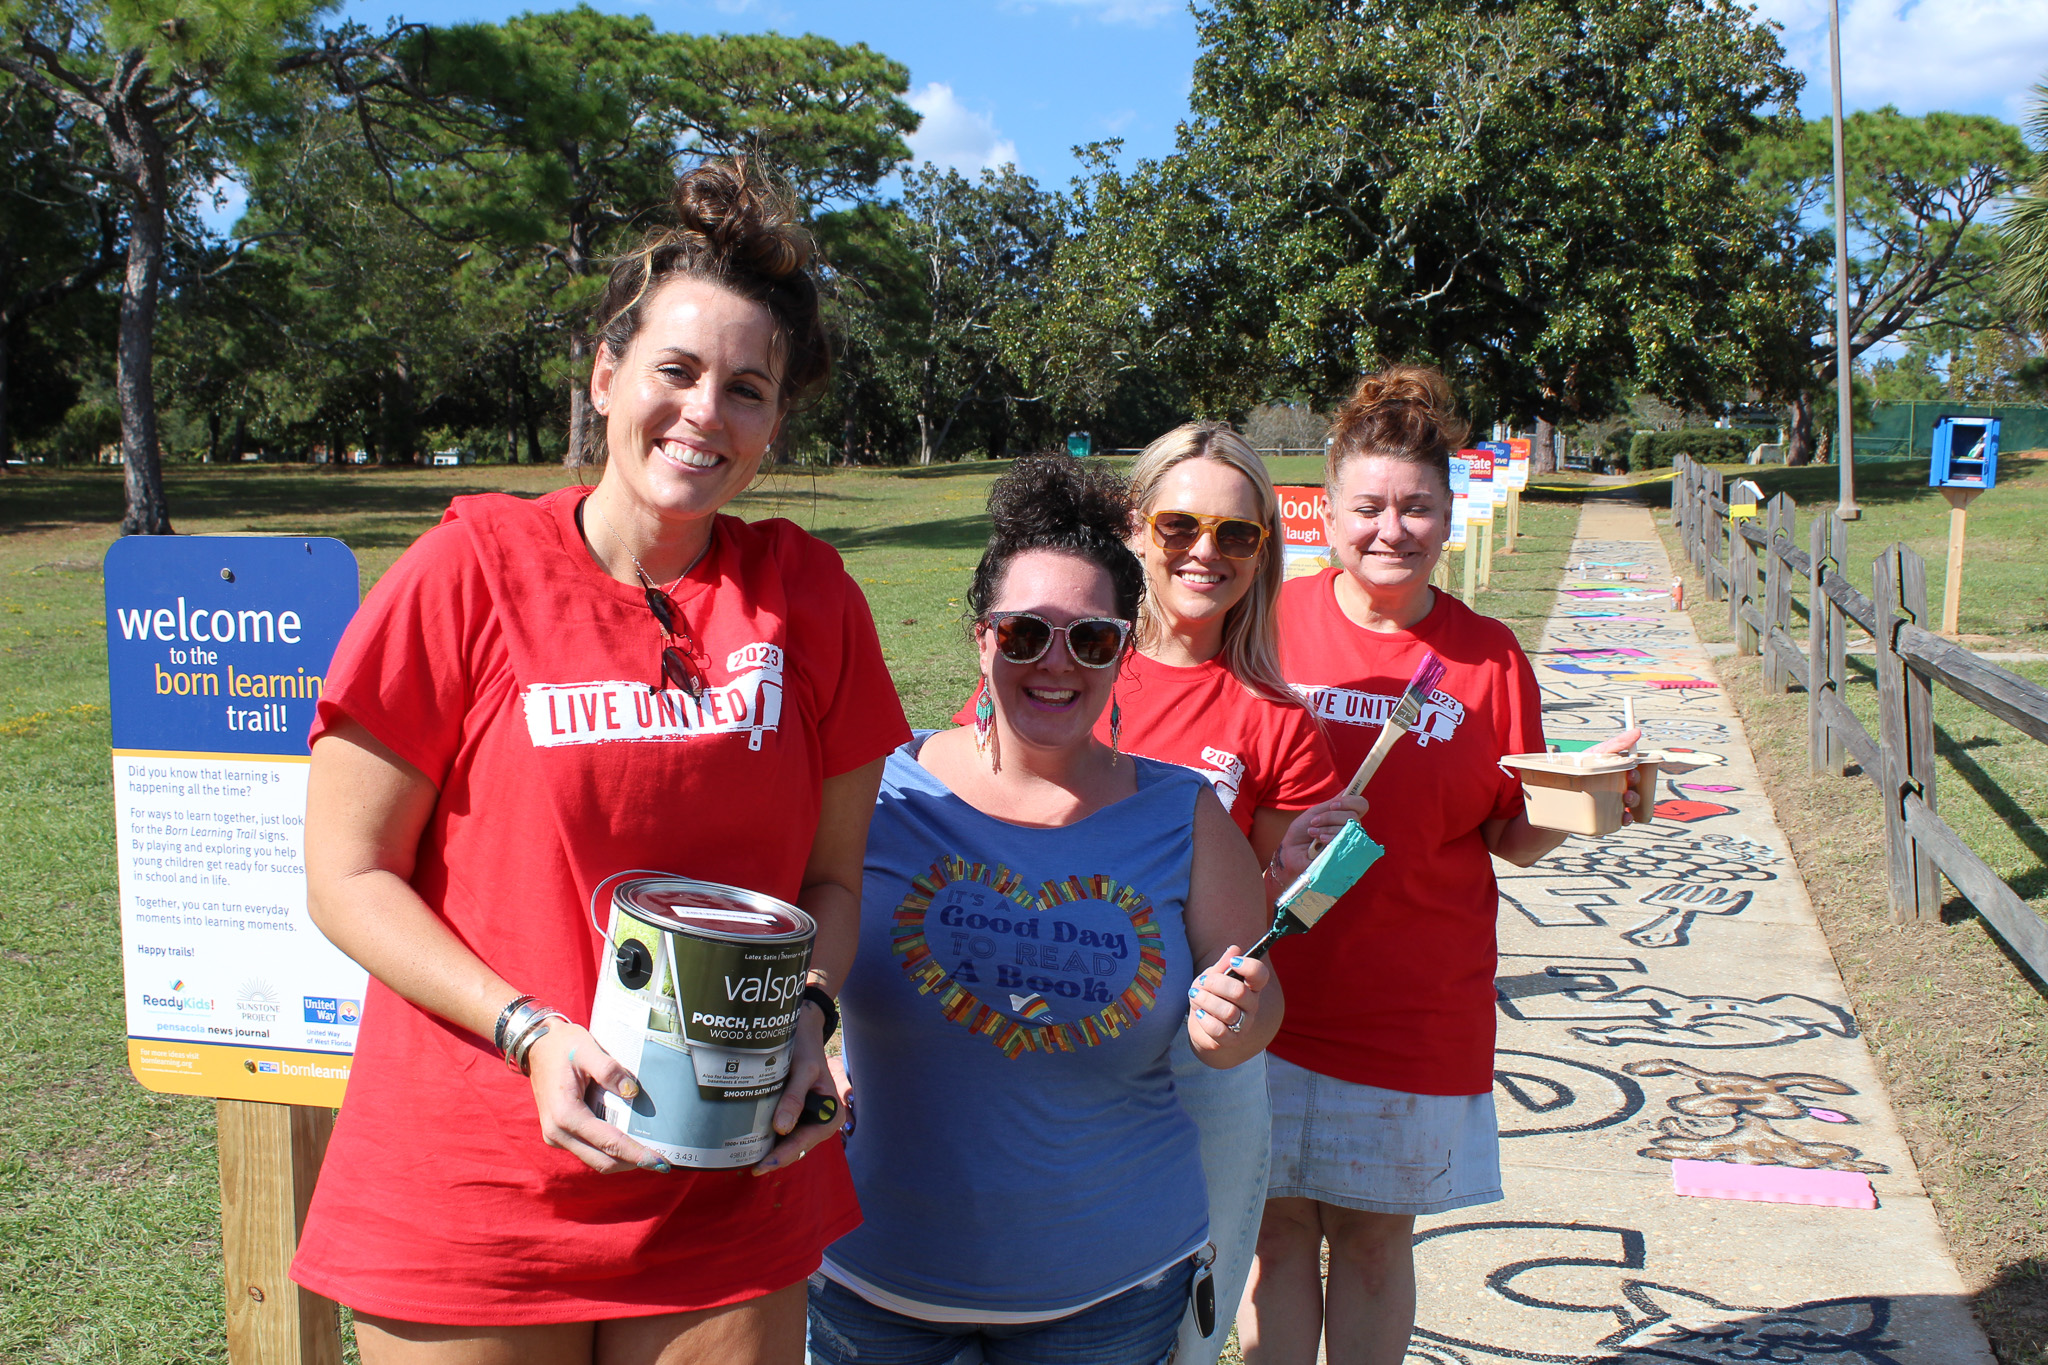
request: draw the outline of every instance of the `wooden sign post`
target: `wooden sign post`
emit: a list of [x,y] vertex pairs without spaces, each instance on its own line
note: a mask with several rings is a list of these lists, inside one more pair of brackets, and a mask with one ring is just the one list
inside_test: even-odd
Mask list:
[[1945,486],[1940,489],[1951,508],[1948,551],[1944,588],[1941,633],[1952,638],[1957,635],[1968,509],[1971,503],[1986,490],[1982,488]]
[[236,1365],[341,1365],[342,1357],[337,1306],[291,1281],[288,1273],[334,1121],[329,1108],[222,1099],[216,1102],[226,1295],[226,1327],[229,1358]]
[[337,1306],[291,1282],[289,1268],[352,1060],[366,974],[322,936],[307,915],[302,839],[310,758],[306,740],[333,652],[358,603],[358,569],[346,545],[321,537],[131,537],[115,543],[105,560],[106,621],[128,1064],[138,1083],[158,1092],[212,1098],[216,1103],[228,1355],[233,1365],[338,1365],[342,1359]]
[[[1496,465],[1493,452],[1481,446],[1459,451],[1455,458],[1468,462],[1467,486],[1468,560],[1477,560],[1468,571],[1467,584],[1476,573],[1477,588],[1482,591],[1489,588],[1492,562],[1492,535],[1494,522]],[[1454,481],[1454,497],[1458,487]]]

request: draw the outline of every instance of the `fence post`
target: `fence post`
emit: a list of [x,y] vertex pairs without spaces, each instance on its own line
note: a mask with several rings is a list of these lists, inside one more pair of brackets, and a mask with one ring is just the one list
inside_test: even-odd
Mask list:
[[1934,800],[1931,687],[1893,651],[1894,621],[1900,617],[1920,622],[1926,617],[1924,563],[1917,555],[1895,542],[1873,563],[1873,597],[1876,626],[1876,668],[1879,687],[1880,721],[1890,909],[1896,922],[1937,922],[1940,914],[1939,875],[1932,856],[1918,847],[1905,828],[1901,801],[1906,791],[1915,790],[1932,809]]
[[1815,776],[1827,771],[1840,777],[1840,768],[1829,768],[1830,747],[1829,730],[1821,712],[1821,695],[1835,686],[1828,672],[1829,629],[1834,617],[1832,602],[1821,589],[1831,567],[1827,559],[1828,540],[1827,517],[1816,515],[1810,518],[1809,545],[1811,572],[1809,581],[1807,671],[1809,772]]
[[1674,459],[1674,470],[1670,491],[1673,529],[1682,547],[1686,545],[1686,512],[1684,492],[1686,473],[1682,455]]
[[[1829,624],[1828,639],[1827,679],[1836,696],[1846,704],[1847,671],[1846,652],[1849,619],[1846,612],[1830,598],[1826,604]],[[1836,512],[1830,511],[1826,519],[1828,530],[1828,564],[1831,575],[1839,573],[1848,556],[1847,527]],[[1848,759],[1846,740],[1831,727],[1827,733],[1827,760],[1831,771],[1838,775],[1845,773]]]
[[[1729,525],[1724,512],[1715,513],[1712,503],[1715,499],[1725,504],[1725,478],[1720,472],[1708,470],[1706,474],[1710,500],[1703,508],[1707,534],[1707,562],[1705,569],[1709,601],[1719,601],[1728,587],[1728,581],[1721,576],[1727,569],[1729,561],[1722,549]],[[1722,560],[1723,569],[1716,569],[1713,562],[1718,558]]]
[[[1758,653],[1756,632],[1742,616],[1743,605],[1754,606],[1756,570],[1753,549],[1741,533],[1732,513],[1725,519],[1728,537],[1729,597],[1728,619],[1730,631],[1734,638],[1737,656],[1749,656]],[[1747,481],[1738,479],[1728,486],[1726,499],[1731,509],[1735,504],[1755,501],[1748,493]]]
[[1703,525],[1705,488],[1699,467],[1688,458],[1687,476],[1688,526],[1688,548],[1693,568],[1705,580],[1703,543],[1704,535]]
[[1764,552],[1766,626],[1761,644],[1766,690],[1782,695],[1787,692],[1792,681],[1791,672],[1771,645],[1774,630],[1790,636],[1792,566],[1781,557],[1776,545],[1777,535],[1782,531],[1789,541],[1796,526],[1796,506],[1790,495],[1781,493],[1770,500],[1767,524],[1769,542]]

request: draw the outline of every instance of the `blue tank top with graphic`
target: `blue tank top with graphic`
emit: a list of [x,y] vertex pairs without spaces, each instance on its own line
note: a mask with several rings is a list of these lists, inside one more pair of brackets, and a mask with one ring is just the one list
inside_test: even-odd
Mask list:
[[866,848],[860,950],[843,990],[846,1058],[859,1122],[847,1148],[865,1222],[827,1251],[830,1265],[891,1297],[953,1311],[1040,1314],[1085,1306],[1140,1281],[1200,1247],[1207,1237],[1207,1201],[1196,1130],[1174,1096],[1169,1047],[1185,1026],[1192,965],[1182,918],[1189,890],[1195,800],[1206,782],[1179,766],[1136,758],[1137,792],[1062,829],[1028,829],[990,818],[958,798],[918,762],[923,732],[889,757]]

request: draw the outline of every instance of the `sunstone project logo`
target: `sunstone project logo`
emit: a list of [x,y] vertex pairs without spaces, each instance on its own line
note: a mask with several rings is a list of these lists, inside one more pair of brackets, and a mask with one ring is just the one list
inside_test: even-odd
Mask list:
[[280,1009],[280,1003],[274,987],[262,979],[253,978],[241,984],[237,994],[236,1007],[239,1019],[251,1023],[270,1024],[276,1022]]
[[210,1014],[215,1010],[215,1001],[211,998],[188,993],[188,983],[181,979],[172,979],[167,992],[153,993],[146,989],[140,993],[140,1000],[146,1006],[153,1009],[183,1013]]

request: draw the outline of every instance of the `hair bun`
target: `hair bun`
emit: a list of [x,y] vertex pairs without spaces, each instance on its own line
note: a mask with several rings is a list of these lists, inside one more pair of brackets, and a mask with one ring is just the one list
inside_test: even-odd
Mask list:
[[1399,364],[1363,377],[1337,413],[1332,427],[1333,454],[1375,452],[1419,457],[1459,449],[1470,432],[1469,424],[1458,415],[1455,396],[1445,375],[1431,368]]
[[1078,532],[1099,534],[1119,541],[1127,534],[1131,516],[1127,482],[1104,464],[1086,464],[1062,453],[1021,456],[990,490],[988,509],[995,538],[1027,542],[1058,538]]
[[769,279],[783,279],[805,270],[816,253],[811,236],[798,225],[790,195],[755,172],[745,157],[730,161],[709,161],[678,178],[671,196],[680,235],[705,239],[718,254],[739,262]]

